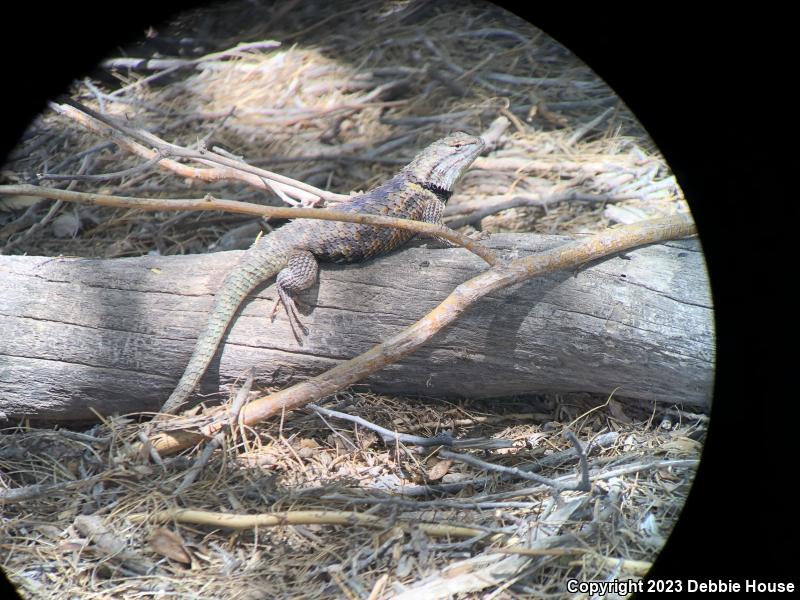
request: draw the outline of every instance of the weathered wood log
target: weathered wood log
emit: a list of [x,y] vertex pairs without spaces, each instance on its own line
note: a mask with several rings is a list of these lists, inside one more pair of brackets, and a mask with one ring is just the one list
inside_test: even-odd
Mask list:
[[[684,240],[646,247],[597,262],[582,270],[556,273],[488,296],[419,351],[364,381],[371,389],[390,393],[492,397],[538,392],[588,391],[643,399],[708,406],[711,399],[714,363],[713,311],[703,256],[696,240]],[[0,256],[0,411],[13,418],[24,416],[51,420],[93,419],[91,408],[102,414],[158,410],[183,371],[218,286],[237,260],[239,251],[174,257],[144,257],[109,260]],[[204,394],[222,391],[254,365],[258,385],[283,387],[318,373],[360,353],[427,313],[457,285],[486,267],[477,257],[460,248],[428,248],[421,244],[357,266],[323,265],[319,285],[299,298],[312,306],[303,321],[311,329],[301,348],[293,338],[282,310],[272,324],[268,317],[275,297],[272,281],[244,305],[199,390]],[[487,243],[511,257],[559,245],[564,237],[527,235],[494,235]]]

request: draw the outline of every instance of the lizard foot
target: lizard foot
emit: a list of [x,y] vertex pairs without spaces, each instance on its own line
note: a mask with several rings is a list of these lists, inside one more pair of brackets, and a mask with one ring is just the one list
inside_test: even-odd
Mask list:
[[304,336],[308,336],[309,330],[302,324],[296,304],[292,297],[278,286],[278,295],[270,315],[271,322],[274,322],[279,304],[283,304],[293,334],[298,344],[301,346],[303,345],[302,338],[298,333],[295,325],[298,327]]

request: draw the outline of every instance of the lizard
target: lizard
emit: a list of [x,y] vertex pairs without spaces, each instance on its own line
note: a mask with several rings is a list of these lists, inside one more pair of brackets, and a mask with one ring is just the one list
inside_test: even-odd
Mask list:
[[[406,230],[343,222],[319,220],[294,220],[256,240],[226,277],[216,294],[206,326],[197,339],[193,353],[183,374],[171,395],[161,408],[161,413],[171,414],[184,404],[205,372],[240,305],[255,288],[274,276],[276,280],[277,297],[272,313],[273,320],[279,303],[283,304],[293,332],[299,343],[300,338],[294,328],[294,320],[306,336],[308,332],[299,319],[293,295],[312,286],[317,281],[318,261],[341,262],[359,262],[393,250],[410,240],[416,234]],[[482,139],[459,131],[430,144],[418,154],[389,181],[335,205],[337,210],[412,219],[441,225],[443,211],[457,181],[486,146]]]

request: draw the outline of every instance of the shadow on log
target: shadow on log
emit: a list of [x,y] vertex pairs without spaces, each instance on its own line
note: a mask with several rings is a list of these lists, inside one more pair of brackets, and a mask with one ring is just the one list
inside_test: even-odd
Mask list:
[[[418,351],[363,382],[375,391],[436,396],[489,397],[524,393],[586,391],[634,398],[709,407],[714,371],[713,309],[703,255],[696,240],[681,240],[647,247],[595,262],[580,271],[558,272],[488,296]],[[12,418],[27,417],[61,421],[95,419],[90,407],[102,414],[157,410],[168,396],[186,365],[214,294],[240,252],[105,260],[0,256],[0,411]],[[256,385],[284,387],[323,371],[362,352],[425,315],[457,285],[486,268],[479,258],[460,248],[430,249],[421,244],[357,266],[322,265],[319,285],[298,299],[311,305],[303,321],[311,331],[301,347],[294,339],[282,310],[273,324],[268,319],[275,296],[272,281],[244,304],[199,389],[201,395],[221,393],[250,367],[256,366]],[[566,237],[498,234],[486,242],[509,259],[559,245]]]

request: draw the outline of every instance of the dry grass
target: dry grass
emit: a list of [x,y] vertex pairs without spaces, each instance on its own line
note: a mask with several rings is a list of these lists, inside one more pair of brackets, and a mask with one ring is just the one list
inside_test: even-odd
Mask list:
[[[429,480],[437,463],[435,451],[383,444],[371,432],[300,411],[252,431],[238,431],[224,451],[217,452],[192,486],[177,495],[193,456],[168,459],[162,467],[126,458],[139,426],[118,418],[86,432],[96,439],[72,437],[71,433],[38,429],[6,431],[7,444],[0,455],[4,476],[14,486],[81,480],[77,485],[5,505],[3,531],[4,569],[29,597],[123,597],[134,593],[233,598],[290,597],[297,598],[366,597],[384,572],[390,576],[385,598],[466,558],[529,543],[555,507],[550,491],[526,492],[527,484],[490,475],[484,486],[474,483],[485,474],[457,463],[438,469],[442,479]],[[509,399],[505,402],[450,402],[345,393],[328,403],[389,428],[429,435],[446,428],[459,437],[491,436],[515,440],[516,448],[492,453],[491,462],[523,467],[568,447],[560,433],[567,424],[585,441],[603,432],[616,432],[616,441],[590,456],[594,493],[564,492],[563,501],[582,500],[580,507],[556,530],[563,553],[534,557],[512,589],[521,594],[563,594],[565,579],[639,578],[661,547],[683,505],[694,470],[704,432],[703,420],[673,418],[641,408],[611,404],[596,411],[596,399],[588,396],[565,397],[553,402],[541,398]],[[345,510],[380,518],[376,526],[314,524],[243,529],[155,522],[156,513],[176,506],[235,514],[280,513],[284,511]],[[419,531],[423,523],[483,528],[488,535],[469,539],[428,536]],[[575,460],[565,460],[538,472],[551,477],[575,474]],[[98,540],[81,521],[98,518],[109,539]],[[434,491],[439,484],[461,485],[460,491],[446,493]],[[622,468],[630,472],[609,478],[607,474]]]
[[[569,446],[560,433],[569,426],[584,443],[603,432],[618,432],[616,442],[589,457],[595,482],[592,494],[566,493],[562,499],[581,501],[566,520],[545,533],[543,524],[556,506],[548,491],[515,494],[530,483],[491,477],[481,486],[469,481],[482,475],[458,463],[436,467],[435,452],[387,445],[365,430],[299,411],[252,431],[236,431],[184,493],[174,494],[197,452],[156,465],[125,457],[138,425],[120,418],[89,430],[94,439],[41,427],[7,429],[0,448],[0,481],[7,490],[37,484],[77,481],[73,486],[4,505],[1,540],[3,568],[27,597],[84,598],[166,594],[182,597],[387,598],[473,556],[489,556],[495,549],[528,544],[538,535],[558,535],[563,552],[528,558],[506,581],[458,597],[566,596],[565,580],[641,577],[642,564],[654,560],[678,515],[691,483],[704,432],[703,415],[684,420],[665,409],[623,404],[589,396],[519,398],[480,403],[346,393],[326,403],[403,433],[433,434],[444,428],[459,437],[492,436],[516,440],[519,446],[482,458],[520,467]],[[252,163],[336,192],[365,189],[387,178],[424,144],[454,129],[481,132],[500,115],[513,123],[496,148],[467,175],[450,203],[454,206],[486,197],[524,195],[544,198],[564,192],[603,195],[609,202],[561,202],[547,207],[512,208],[482,219],[477,226],[488,231],[576,232],[601,230],[614,222],[687,210],[680,189],[652,142],[613,92],[574,56],[532,26],[489,4],[376,2],[365,9],[357,3],[299,2],[260,7],[232,2],[186,15],[158,32],[163,39],[194,38],[195,56],[227,50],[242,42],[277,40],[282,46],[227,54],[139,85],[148,72],[107,69],[91,83],[75,82],[73,96],[97,109],[124,117],[169,141],[185,145],[220,146]],[[43,204],[0,198],[0,230],[8,252],[112,257],[205,251],[224,234],[248,221],[238,216],[205,214],[176,215]],[[1,175],[8,182],[38,173],[108,173],[132,167],[141,161],[114,146],[96,150],[100,140],[49,111],[34,123]],[[177,506],[249,514],[297,510],[351,510],[380,517],[382,526],[296,525],[242,530],[131,519]],[[152,197],[217,195],[237,199],[275,201],[237,182],[203,185],[152,169],[133,177],[73,184],[73,189]],[[422,521],[484,527],[489,535],[470,540],[429,537],[414,526]],[[540,474],[552,477],[577,473],[576,462],[543,467]],[[499,498],[509,504],[486,508],[475,504],[480,498]],[[651,466],[607,479],[602,474],[637,465]],[[462,485],[458,492],[433,491],[441,483]],[[650,463],[675,459],[683,462],[655,468]]]

